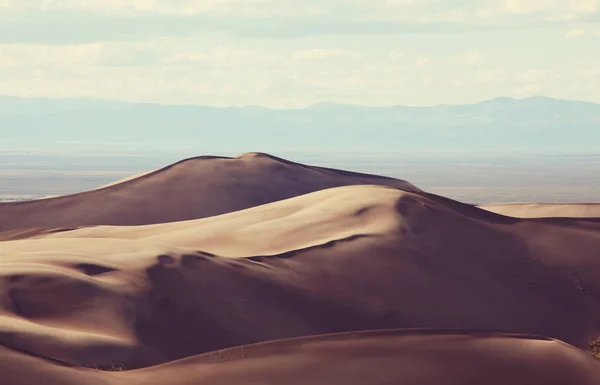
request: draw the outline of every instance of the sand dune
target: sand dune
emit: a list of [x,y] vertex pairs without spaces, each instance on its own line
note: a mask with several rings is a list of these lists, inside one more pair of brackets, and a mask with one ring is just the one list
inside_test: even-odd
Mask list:
[[584,218],[589,217],[600,218],[600,204],[591,203],[573,204],[554,204],[532,203],[526,203],[522,204],[507,204],[489,205],[479,206],[482,208],[489,211],[508,216],[525,218],[548,217],[563,217]]
[[381,385],[393,383],[408,385],[442,384],[449,385],[530,385],[534,384],[555,385],[575,384],[591,385],[600,383],[600,362],[577,349],[553,340],[525,336],[464,333],[445,333],[441,331],[383,331],[321,336],[240,347],[193,357],[163,365],[138,370],[118,372],[105,372],[62,365],[6,349],[0,349],[0,371],[3,375],[3,381],[15,385],[39,383],[42,378],[45,384],[78,385],[164,385],[213,385],[272,384],[323,385],[338,384],[353,385],[366,384]]
[[260,153],[249,153],[235,158],[201,157],[185,160],[160,170],[99,189],[72,195],[32,201],[0,203],[0,231],[34,228],[50,228],[95,225],[136,225],[169,222],[200,218],[227,213],[320,190],[339,186],[365,184],[375,184],[395,187],[410,191],[420,190],[406,181],[377,176],[303,165]]
[[[0,270],[3,296],[0,323],[0,342],[6,347],[90,368],[120,362],[130,368],[142,368],[223,348],[285,338],[346,331],[394,328],[458,328],[500,330],[549,336],[584,348],[600,331],[599,272],[600,222],[589,220],[529,220],[509,218],[427,193],[414,193],[378,186],[354,186],[331,189],[216,217],[181,222],[132,227],[104,226],[36,235],[28,239],[0,242]],[[576,256],[559,252],[577,247]]]
[[[600,384],[599,362],[579,349],[600,335],[600,220],[591,215],[596,206],[487,206],[480,208],[430,194],[400,180],[299,165],[262,154],[249,154],[236,158],[196,158],[91,192],[44,200],[0,205],[0,267],[0,378],[11,384],[83,384],[113,385],[128,384],[364,384],[384,384],[401,380],[403,384]],[[476,330],[528,334],[524,335],[480,333]],[[109,372],[113,368],[127,368],[125,372]]]

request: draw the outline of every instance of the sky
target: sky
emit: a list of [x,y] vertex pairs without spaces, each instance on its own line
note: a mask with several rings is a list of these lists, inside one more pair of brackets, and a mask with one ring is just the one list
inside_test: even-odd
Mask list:
[[376,106],[454,104],[472,103],[500,96],[524,97],[537,95],[600,102],[600,0],[148,0],[0,0],[0,94],[27,97],[84,97],[177,104],[198,104],[215,106],[256,105],[274,108],[298,108],[325,101]]

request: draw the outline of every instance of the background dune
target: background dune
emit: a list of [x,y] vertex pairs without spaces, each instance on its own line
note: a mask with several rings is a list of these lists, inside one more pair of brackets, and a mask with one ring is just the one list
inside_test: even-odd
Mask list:
[[520,204],[508,204],[486,205],[480,207],[486,210],[500,214],[515,217],[527,218],[544,217],[584,217],[600,218],[600,204],[594,203],[564,204],[525,203]]
[[344,185],[375,184],[395,187],[409,191],[421,191],[410,183],[397,179],[324,168],[307,166],[260,153],[249,153],[236,158],[212,157],[201,157],[184,160],[163,169],[99,189],[77,194],[40,200],[0,203],[0,231],[42,227],[48,228],[95,225],[137,225],[178,221],[213,216],[288,198],[315,191]]

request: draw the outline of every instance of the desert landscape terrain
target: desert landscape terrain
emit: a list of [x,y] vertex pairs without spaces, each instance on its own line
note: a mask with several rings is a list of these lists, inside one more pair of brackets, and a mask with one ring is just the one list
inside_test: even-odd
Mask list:
[[460,385],[499,384],[600,384],[600,363],[589,346],[600,337],[600,204],[521,204],[474,205],[432,194],[406,180],[296,163],[263,153],[249,153],[236,157],[199,156],[86,192],[26,201],[0,203],[0,377],[5,384],[171,384],[175,385],[250,384],[437,384]]

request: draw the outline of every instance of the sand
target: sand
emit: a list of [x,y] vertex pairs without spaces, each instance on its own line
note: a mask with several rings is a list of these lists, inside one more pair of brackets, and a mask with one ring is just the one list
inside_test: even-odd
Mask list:
[[565,217],[582,218],[591,217],[600,218],[600,204],[596,203],[570,204],[554,204],[532,203],[525,203],[521,204],[508,204],[486,205],[480,207],[486,210],[500,214],[515,217],[527,218],[546,217]]
[[[407,384],[600,384],[599,362],[583,350],[600,332],[600,221],[587,214],[577,218],[519,218],[505,216],[422,191],[404,181],[293,164],[260,153],[234,158],[196,158],[150,174],[87,193],[35,202],[0,205],[4,231],[0,236],[0,377],[13,384],[74,384],[364,384],[402,383]],[[234,185],[248,190],[248,198],[242,192],[223,188]],[[217,178],[216,182],[197,180],[199,174]],[[170,188],[178,198],[165,204]],[[283,166],[288,176],[275,177]]]
[[40,227],[49,228],[97,225],[138,225],[179,221],[213,216],[264,204],[328,188],[348,185],[375,184],[399,188],[410,191],[421,191],[406,181],[390,178],[298,164],[263,153],[248,153],[235,158],[205,156],[184,160],[165,168],[95,190],[77,194],[32,201],[0,203],[0,231],[34,228]]
[[534,384],[553,385],[577,384],[592,385],[599,383],[600,365],[596,359],[575,348],[554,340],[525,336],[435,331],[386,331],[332,335],[272,342],[264,344],[240,347],[193,357],[154,367],[118,372],[106,372],[62,365],[5,349],[0,349],[0,369],[4,380],[16,385],[37,383],[71,385],[87,384],[92,385],[236,385],[257,384],[328,385],[332,384],[359,385],[365,384],[382,385],[400,383],[404,385],[427,385],[432,384],[455,385],[530,385]]

